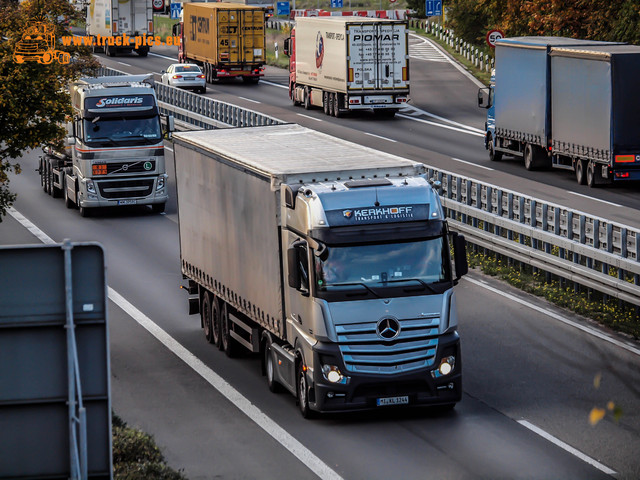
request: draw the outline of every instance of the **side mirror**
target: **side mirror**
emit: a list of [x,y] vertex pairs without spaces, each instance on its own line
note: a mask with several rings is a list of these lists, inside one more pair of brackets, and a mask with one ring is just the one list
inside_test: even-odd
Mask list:
[[283,52],[286,56],[290,56],[291,52],[290,51],[291,41],[291,37],[289,37],[284,40],[283,51]]
[[478,89],[478,97],[477,99],[479,108],[485,108],[487,109],[491,107],[490,100],[489,90],[488,86],[483,88]]
[[72,136],[68,137],[67,137],[66,141],[68,146],[74,146],[76,143],[76,138]]
[[167,117],[167,130],[170,132],[174,132],[175,130],[175,120],[173,115],[169,114]]
[[162,71],[159,73],[163,74],[167,72],[165,70],[160,70]]
[[290,247],[287,251],[288,280],[288,286],[297,290],[301,288],[301,280],[297,266],[297,261],[298,253],[296,247]]
[[466,252],[466,241],[464,236],[455,232],[454,231],[453,236],[454,255],[456,280],[458,280],[463,276],[468,273],[468,264]]

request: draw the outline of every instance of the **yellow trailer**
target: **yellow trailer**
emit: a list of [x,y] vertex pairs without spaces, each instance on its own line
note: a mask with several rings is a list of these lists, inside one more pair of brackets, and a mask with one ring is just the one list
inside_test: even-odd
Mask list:
[[183,7],[183,21],[175,27],[175,34],[180,35],[179,60],[185,63],[195,63],[202,66],[208,83],[222,78],[240,77],[245,81],[256,83],[263,74],[266,57],[265,46],[265,18],[263,9],[235,3],[185,3]]

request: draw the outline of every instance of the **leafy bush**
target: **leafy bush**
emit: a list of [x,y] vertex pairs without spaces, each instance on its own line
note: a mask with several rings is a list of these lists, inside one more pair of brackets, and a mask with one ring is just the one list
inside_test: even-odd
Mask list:
[[186,480],[185,476],[166,465],[164,457],[154,441],[152,436],[137,429],[130,428],[120,417],[113,415],[112,429],[113,433],[113,454],[114,480]]

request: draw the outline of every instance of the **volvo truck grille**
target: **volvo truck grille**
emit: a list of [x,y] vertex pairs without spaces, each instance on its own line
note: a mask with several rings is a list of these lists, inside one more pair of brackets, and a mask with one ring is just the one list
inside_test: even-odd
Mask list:
[[149,179],[135,180],[103,181],[97,182],[100,193],[103,198],[111,199],[112,198],[121,198],[144,197],[150,195],[153,190],[154,178]]
[[384,338],[384,332],[380,332],[379,321],[369,321],[360,323],[336,325],[336,330],[340,349],[346,368],[350,371],[356,373],[395,374],[422,368],[430,367],[434,363],[438,343],[439,323],[439,315],[418,318],[397,320],[399,328],[399,333],[391,338]]
[[117,173],[121,174],[140,173],[147,173],[155,171],[156,161],[140,160],[142,161],[124,162],[116,162],[107,164],[107,174],[112,174]]

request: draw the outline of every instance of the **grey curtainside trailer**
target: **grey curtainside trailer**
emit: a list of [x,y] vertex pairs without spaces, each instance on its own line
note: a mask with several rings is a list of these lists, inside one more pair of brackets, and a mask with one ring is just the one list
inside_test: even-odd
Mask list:
[[[260,355],[270,390],[285,389],[295,395],[305,418],[314,412],[343,411],[397,405],[437,405],[451,407],[461,398],[461,367],[454,286],[467,269],[464,237],[449,232],[437,192],[424,176],[424,165],[291,124],[287,125],[176,133],[174,140],[182,273],[189,281],[190,313],[200,313],[200,322],[207,339],[232,357],[241,347]],[[455,268],[449,253],[450,241],[454,247]]]

